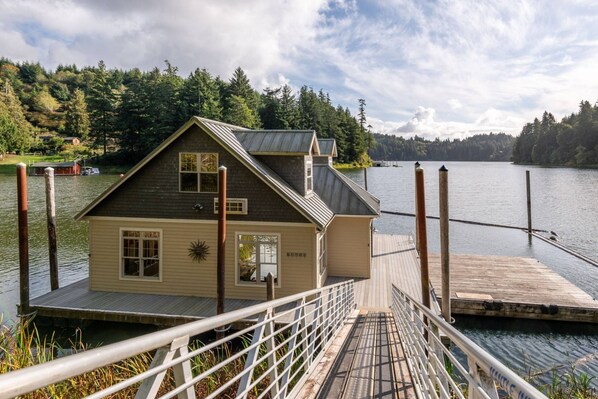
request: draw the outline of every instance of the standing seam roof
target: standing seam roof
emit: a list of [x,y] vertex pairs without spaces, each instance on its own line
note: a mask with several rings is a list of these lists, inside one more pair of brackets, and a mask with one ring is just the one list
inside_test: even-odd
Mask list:
[[322,199],[335,214],[348,215],[360,215],[376,217],[380,215],[380,207],[379,200],[353,181],[334,169],[328,165],[316,165],[314,168],[314,189]]

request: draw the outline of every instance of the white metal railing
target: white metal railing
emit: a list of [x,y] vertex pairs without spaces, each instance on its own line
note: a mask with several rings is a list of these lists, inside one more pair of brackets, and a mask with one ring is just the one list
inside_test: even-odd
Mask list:
[[[351,280],[197,321],[79,353],[42,364],[0,375],[0,398],[10,398],[28,393],[101,368],[118,363],[144,353],[155,351],[150,368],[93,394],[87,398],[100,398],[111,395],[125,396],[134,395],[139,398],[156,398],[159,390],[162,398],[194,398],[203,380],[219,374],[218,383],[200,393],[201,397],[212,398],[224,396],[280,398],[293,397],[309,374],[335,335],[355,308],[353,280]],[[247,325],[250,320],[249,326],[230,333],[225,337],[195,348],[192,337],[226,328],[234,323]],[[207,370],[198,370],[196,361],[225,353]],[[239,344],[245,338],[246,344]],[[223,350],[228,345],[229,351]],[[236,344],[236,349],[230,350]]]
[[[401,340],[418,398],[423,399],[498,399],[497,386],[513,399],[548,399],[544,395],[433,312],[393,285],[392,290],[392,312]],[[466,359],[460,361],[454,352],[448,348],[459,349]]]

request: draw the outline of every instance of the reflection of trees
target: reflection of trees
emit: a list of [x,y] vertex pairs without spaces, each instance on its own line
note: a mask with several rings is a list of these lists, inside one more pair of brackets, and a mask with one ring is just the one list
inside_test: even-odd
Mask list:
[[239,245],[239,257],[240,279],[243,281],[251,281],[252,275],[256,272],[255,252],[256,248],[255,244],[247,243],[243,243]]

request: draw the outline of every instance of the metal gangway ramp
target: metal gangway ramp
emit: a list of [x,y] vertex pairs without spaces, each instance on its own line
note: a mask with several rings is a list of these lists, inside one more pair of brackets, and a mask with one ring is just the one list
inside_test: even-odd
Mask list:
[[[405,292],[392,285],[392,313],[371,311],[356,311],[353,281],[347,281],[197,321],[75,354],[23,369],[0,375],[0,398],[24,397],[34,391],[37,397],[78,397],[73,378],[97,378],[97,372],[106,367],[116,367],[122,376],[113,380],[111,385],[103,386],[96,380],[97,391],[84,396],[90,398],[255,398],[340,398],[399,397],[410,394],[401,378],[411,377],[414,395],[419,399],[499,399],[499,395],[519,399],[547,399],[542,394]],[[137,368],[127,374],[127,362],[143,353],[153,359],[145,370]],[[218,331],[215,339],[202,343],[197,342],[193,336]],[[402,356],[408,372],[396,366]],[[233,324],[238,329],[225,331]],[[449,343],[440,341],[441,333]],[[323,383],[318,383],[317,377],[323,377]]]

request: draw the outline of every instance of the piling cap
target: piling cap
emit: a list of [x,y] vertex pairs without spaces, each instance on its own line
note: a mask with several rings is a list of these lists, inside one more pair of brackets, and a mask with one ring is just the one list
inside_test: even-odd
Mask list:
[[416,161],[415,163],[415,167],[419,167],[420,165],[419,161]]
[[223,165],[219,167],[219,170],[224,171],[225,171],[228,169]]
[[444,166],[446,165],[442,165],[440,169],[438,170],[441,172],[448,172],[448,169]]
[[18,163],[17,166],[16,164],[17,168],[22,168],[26,167],[26,164],[22,162]]

